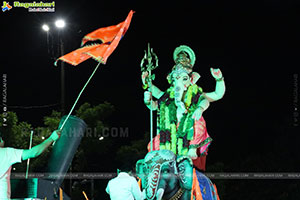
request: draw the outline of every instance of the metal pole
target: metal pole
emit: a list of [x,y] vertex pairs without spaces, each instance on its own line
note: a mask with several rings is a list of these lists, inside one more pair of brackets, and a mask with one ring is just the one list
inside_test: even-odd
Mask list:
[[[65,67],[64,62],[61,62],[61,69],[60,73],[61,83],[61,116],[64,116],[65,114]],[[64,54],[64,46],[62,38],[61,30],[59,30],[59,35],[60,51],[60,55],[63,56]],[[69,194],[71,198],[72,196],[72,180],[70,175],[69,184]],[[70,168],[70,173],[72,173],[72,163],[71,161]]]
[[[70,193],[70,198],[72,198],[72,175],[71,175],[69,181],[70,181],[69,184],[69,193],[70,191],[69,195]],[[70,174],[73,174],[72,173],[72,162],[71,160],[70,167]]]
[[[61,113],[63,117],[65,114],[65,73],[64,62],[61,62],[61,73],[60,71],[61,79]],[[64,54],[64,49],[63,42],[61,36],[60,37],[60,52],[62,57]]]
[[151,70],[149,70],[149,75],[150,79],[149,84],[149,89],[151,93],[150,102],[150,151],[153,151],[153,112],[152,105],[153,101],[152,96],[152,82],[151,78],[152,74],[151,75]]
[[91,179],[91,200],[94,200],[94,179]]
[[[28,179],[29,168],[30,160],[29,158],[27,161],[26,175],[25,178]],[[30,140],[29,149],[33,148],[32,147],[33,132],[33,130],[31,130]]]

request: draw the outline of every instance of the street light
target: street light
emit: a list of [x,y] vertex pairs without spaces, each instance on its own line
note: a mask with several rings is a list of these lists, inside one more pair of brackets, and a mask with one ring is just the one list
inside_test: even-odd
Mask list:
[[[61,62],[61,74],[60,72],[61,80],[61,112],[63,116],[65,113],[65,77],[64,62]],[[66,25],[64,20],[60,19],[59,19],[55,21],[55,25],[59,30],[58,34],[59,40],[60,54],[59,57],[64,55],[64,49],[62,40],[61,35],[61,33],[60,33],[65,26]],[[43,26],[42,24],[42,29],[47,32],[47,43],[49,43],[49,41],[48,40],[50,27],[46,24],[44,24]]]
[[47,32],[50,30],[49,26],[46,24],[45,23],[42,27],[43,30]]
[[60,19],[58,19],[55,23],[56,27],[58,28],[62,28],[66,25],[65,24],[64,20]]

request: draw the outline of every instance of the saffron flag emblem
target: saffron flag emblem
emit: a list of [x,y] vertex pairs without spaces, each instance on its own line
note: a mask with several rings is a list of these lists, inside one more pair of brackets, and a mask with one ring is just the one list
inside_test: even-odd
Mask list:
[[75,66],[81,63],[90,58],[92,58],[99,62],[105,64],[108,58],[116,48],[122,38],[125,34],[129,27],[134,11],[131,10],[127,16],[126,20],[116,25],[111,26],[98,29],[84,36],[82,40],[82,45],[86,44],[86,42],[91,41],[101,40],[103,43],[99,44],[88,45],[73,51],[57,59],[55,63],[55,66],[58,60],[61,60]]

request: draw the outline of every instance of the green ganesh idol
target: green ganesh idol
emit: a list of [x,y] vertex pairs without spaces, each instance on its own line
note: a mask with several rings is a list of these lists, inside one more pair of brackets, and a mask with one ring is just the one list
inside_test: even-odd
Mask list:
[[[142,74],[142,79],[144,87],[149,89],[144,94],[144,102],[150,110],[158,110],[157,123],[158,134],[152,141],[153,148],[151,149],[149,143],[148,148],[150,150],[163,150],[163,149],[172,151],[176,155],[183,156],[187,156],[193,159],[194,166],[201,170],[205,171],[205,162],[208,148],[212,140],[207,131],[206,127],[206,123],[202,115],[205,110],[209,107],[210,103],[218,100],[222,98],[225,92],[225,86],[224,79],[220,70],[211,68],[211,73],[216,81],[215,91],[211,92],[204,92],[196,83],[200,77],[198,73],[193,71],[196,58],[194,52],[189,46],[181,45],[174,50],[173,57],[175,64],[167,77],[170,86],[166,91],[162,91],[150,82],[153,78],[149,76],[149,71],[144,70]],[[152,96],[157,99],[154,101],[152,100]]]

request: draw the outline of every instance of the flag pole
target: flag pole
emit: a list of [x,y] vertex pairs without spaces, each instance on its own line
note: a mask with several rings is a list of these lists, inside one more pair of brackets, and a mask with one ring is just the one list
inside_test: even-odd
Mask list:
[[91,75],[81,90],[71,109],[64,121],[62,125],[59,130],[61,131],[63,128],[66,122],[70,116],[74,109],[78,101],[81,96],[81,95],[87,86],[94,75],[99,67],[102,61],[102,57],[101,59],[98,63],[96,67]]
[[[27,161],[27,165],[25,178],[28,179],[29,168],[30,160],[29,158]],[[33,134],[33,130],[31,130],[30,140],[29,149],[33,148],[32,147]]]

